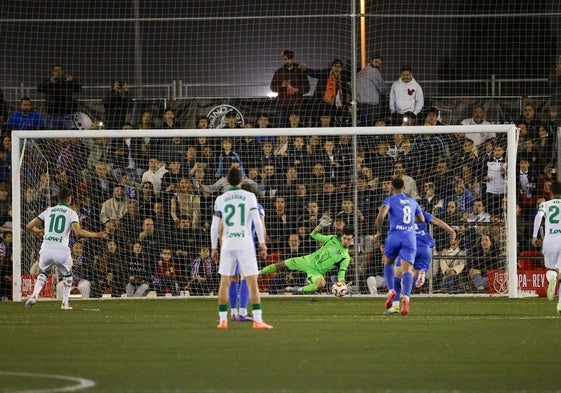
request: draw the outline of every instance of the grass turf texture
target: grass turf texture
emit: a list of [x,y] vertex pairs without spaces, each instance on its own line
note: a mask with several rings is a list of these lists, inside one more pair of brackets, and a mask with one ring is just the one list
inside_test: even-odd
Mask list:
[[217,330],[217,304],[216,299],[72,301],[73,311],[61,311],[59,302],[38,302],[33,309],[25,309],[23,303],[0,303],[0,392],[62,391],[63,386],[75,386],[77,382],[33,376],[18,376],[5,373],[19,372],[57,375],[83,378],[94,381],[96,385],[82,391],[115,393],[248,392],[488,392],[561,392],[559,349],[561,318],[556,314],[555,303],[539,298],[512,299],[502,298],[413,298],[409,317],[383,315],[383,298],[341,298],[317,296],[269,298],[263,299],[264,319],[275,327],[269,331],[254,331],[249,323],[230,322],[228,331]]

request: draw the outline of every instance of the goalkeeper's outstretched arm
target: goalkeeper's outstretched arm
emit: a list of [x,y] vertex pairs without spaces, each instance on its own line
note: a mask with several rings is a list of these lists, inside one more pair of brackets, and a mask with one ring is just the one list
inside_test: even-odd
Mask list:
[[330,226],[332,222],[331,218],[329,217],[329,213],[325,213],[321,218],[319,221],[318,225],[312,232],[312,234],[322,233],[323,228]]

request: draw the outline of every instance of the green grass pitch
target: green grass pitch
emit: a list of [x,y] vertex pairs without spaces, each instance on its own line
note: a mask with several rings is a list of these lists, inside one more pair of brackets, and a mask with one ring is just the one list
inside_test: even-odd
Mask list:
[[229,323],[229,330],[217,330],[217,299],[164,299],[72,301],[73,311],[61,312],[59,302],[38,302],[33,309],[26,309],[22,303],[0,303],[0,393],[61,392],[73,391],[113,393],[179,393],[200,392],[213,393],[272,392],[281,393],[304,392],[442,393],[491,392],[561,392],[561,317],[556,314],[555,303],[541,298],[510,299],[497,297],[437,298],[412,298],[410,316],[384,315],[384,298],[316,296],[312,297],[287,296],[263,299],[264,319],[275,327],[269,331],[254,331],[249,323]]

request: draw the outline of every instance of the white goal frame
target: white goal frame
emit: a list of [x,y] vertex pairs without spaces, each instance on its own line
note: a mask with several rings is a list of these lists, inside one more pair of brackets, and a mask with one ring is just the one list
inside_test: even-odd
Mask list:
[[[108,138],[141,137],[172,137],[177,136],[192,137],[273,136],[285,135],[292,136],[307,136],[312,135],[335,136],[344,134],[353,135],[354,157],[356,157],[356,135],[386,135],[398,133],[405,134],[442,134],[443,130],[467,134],[487,132],[507,134],[507,202],[507,218],[508,282],[516,285],[508,285],[508,298],[518,298],[518,292],[516,229],[516,166],[510,163],[516,163],[517,147],[517,136],[515,124],[504,125],[472,126],[444,126],[374,127],[310,128],[288,129],[279,128],[259,129],[236,129],[235,131],[223,129],[186,129],[164,130],[102,130],[36,131],[12,131],[12,191],[13,235],[13,301],[18,302],[22,300],[21,273],[21,238],[23,226],[27,223],[21,223],[21,165],[23,140],[29,138],[55,139],[60,138],[93,138],[102,136]],[[355,192],[355,203],[357,197]]]

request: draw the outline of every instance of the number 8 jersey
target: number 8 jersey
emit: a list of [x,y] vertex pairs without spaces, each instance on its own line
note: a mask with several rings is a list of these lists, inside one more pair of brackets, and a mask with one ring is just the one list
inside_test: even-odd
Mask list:
[[63,202],[52,207],[50,207],[40,214],[38,217],[44,224],[44,235],[41,249],[69,249],[69,237],[73,222],[79,222],[79,218],[76,212]]

